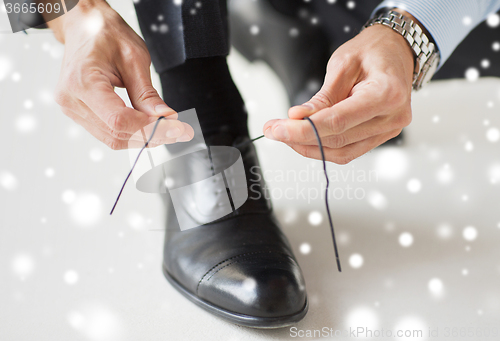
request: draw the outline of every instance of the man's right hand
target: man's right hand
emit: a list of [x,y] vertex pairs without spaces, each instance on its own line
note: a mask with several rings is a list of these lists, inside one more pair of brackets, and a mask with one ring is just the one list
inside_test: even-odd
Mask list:
[[[114,150],[139,147],[143,146],[145,141],[141,129],[144,128],[144,135],[149,138],[155,121],[162,115],[168,119],[161,120],[150,146],[188,141],[195,135],[191,126],[177,120],[177,113],[166,105],[152,86],[150,74],[150,55],[144,42],[104,0],[81,0],[77,6],[66,14],[48,23],[49,27],[53,30],[58,40],[66,45],[60,77],[56,92],[56,101],[62,108],[63,113],[82,126],[95,137]],[[125,103],[114,91],[114,87],[123,87],[127,89],[133,108],[126,107]]]

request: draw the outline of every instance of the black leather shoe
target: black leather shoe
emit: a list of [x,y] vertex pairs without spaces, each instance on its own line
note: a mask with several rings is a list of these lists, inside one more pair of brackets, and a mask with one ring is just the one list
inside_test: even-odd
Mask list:
[[[240,325],[259,328],[276,328],[288,326],[302,319],[306,314],[308,307],[303,276],[291,248],[274,215],[264,185],[254,145],[249,142],[240,148],[247,181],[243,186],[250,187],[248,201],[228,215],[210,223],[181,231],[177,217],[180,213],[183,218],[195,220],[202,210],[206,214],[227,204],[222,198],[226,195],[214,181],[195,187],[183,196],[176,196],[175,210],[170,194],[163,195],[167,205],[167,225],[165,241],[163,270],[167,279],[177,290],[194,303],[213,314]],[[170,165],[168,171],[171,179],[182,179],[182,183],[193,183],[201,179],[207,179],[229,167],[224,158],[213,154],[205,158],[199,153],[192,153],[176,159],[176,166]],[[208,146],[228,146],[245,144],[248,138],[234,138],[226,134],[219,134],[206,140]]]
[[[231,43],[244,57],[251,61],[262,60],[268,64],[276,73],[286,88],[291,106],[301,104],[309,100],[320,88],[323,83],[327,65],[330,55],[328,40],[319,26],[312,24],[309,18],[303,19],[296,19],[278,12],[271,4],[263,0],[233,0],[229,2]],[[251,27],[255,27],[253,33]]]

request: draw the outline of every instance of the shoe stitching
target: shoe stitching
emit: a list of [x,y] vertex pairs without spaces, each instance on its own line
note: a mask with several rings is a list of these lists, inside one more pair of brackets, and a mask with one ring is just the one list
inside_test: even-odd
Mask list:
[[246,253],[231,257],[218,263],[206,272],[197,284],[196,293],[198,293],[199,286],[200,286],[202,282],[210,273],[213,270],[224,263],[229,261],[231,260],[235,260],[231,262],[230,263],[223,266],[216,271],[208,278],[205,280],[207,281],[211,278],[218,272],[224,268],[240,261],[240,259],[236,260],[234,259],[241,258],[248,258],[257,254],[274,253],[282,255],[289,258],[293,260],[293,258],[286,254],[281,252],[273,251],[258,251],[254,252]]
[[[211,276],[206,279],[206,281],[209,281],[213,276],[224,268],[236,263],[240,262],[243,259],[255,258],[255,255],[251,255],[251,256],[244,257],[240,259],[235,260],[221,267],[214,272],[213,272]],[[289,256],[279,252],[273,252],[287,257]],[[272,251],[268,252],[271,253]]]

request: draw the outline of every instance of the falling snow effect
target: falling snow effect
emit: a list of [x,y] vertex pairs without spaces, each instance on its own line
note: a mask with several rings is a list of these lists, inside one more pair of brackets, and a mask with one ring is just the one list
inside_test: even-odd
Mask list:
[[70,190],[65,190],[62,194],[62,201],[66,204],[70,204],[74,202],[76,198],[76,194],[74,191]]
[[77,310],[73,310],[68,313],[67,318],[69,325],[92,341],[116,341],[121,340],[125,331],[125,328],[123,323],[117,314],[104,305],[93,303],[84,306]]
[[410,179],[407,184],[407,188],[410,193],[417,193],[421,190],[422,186],[421,181],[417,179],[413,178],[414,179]]
[[248,291],[252,292],[256,287],[257,283],[255,279],[251,278],[246,278],[243,282],[243,288]]
[[399,148],[385,148],[385,149],[378,151],[375,162],[375,169],[379,178],[382,180],[395,180],[399,179],[406,174],[409,167],[409,162],[408,155],[404,151]]
[[306,243],[302,243],[299,248],[299,250],[302,254],[306,255],[310,253],[311,252],[311,248],[310,244]]
[[495,163],[497,164],[493,164],[488,170],[488,172],[489,178],[491,183],[494,184],[500,183],[500,163]]
[[323,219],[323,218],[322,214],[318,211],[313,211],[309,214],[308,219],[309,223],[312,225],[316,226],[322,223]]
[[28,99],[29,100],[25,100],[23,103],[24,108],[27,109],[32,109],[34,104],[33,105],[33,101]]
[[9,74],[12,68],[12,64],[10,60],[8,58],[1,56],[0,57],[0,81],[3,81]]
[[499,14],[495,13],[488,15],[486,22],[489,27],[494,28],[498,27],[500,24],[500,18]]
[[500,132],[497,128],[493,127],[492,127],[487,130],[486,135],[487,140],[493,143],[498,141],[500,138]]
[[253,35],[258,35],[260,31],[260,28],[256,25],[254,25],[250,27],[250,33]]
[[70,217],[72,218],[73,222],[80,226],[85,227],[91,226],[96,224],[102,216],[103,210],[100,198],[97,195],[89,193],[83,193],[76,196],[74,200],[70,205]]
[[85,22],[82,23],[85,29],[88,34],[93,36],[98,34],[101,30],[103,27],[104,23],[104,19],[99,11],[95,11],[90,15],[88,15],[88,17]]
[[379,319],[377,314],[375,310],[369,307],[361,306],[362,307],[357,307],[353,309],[347,313],[347,318],[345,324],[346,328],[356,328],[362,326],[369,329],[373,330],[379,328]]
[[[434,242],[440,248],[457,250],[466,260],[457,264],[445,274],[431,269],[414,284],[422,294],[422,305],[447,303],[449,299],[459,300],[460,285],[470,285],[484,276],[481,267],[472,262],[482,248],[481,243],[490,238],[489,231],[500,233],[500,220],[496,216],[487,225],[472,219],[444,215],[428,221],[417,230],[392,215],[401,209],[397,201],[418,200],[433,193],[443,194],[435,205],[447,207],[457,203],[457,213],[463,207],[465,213],[483,200],[477,188],[485,183],[496,192],[500,187],[500,160],[494,152],[500,138],[500,122],[496,116],[500,103],[500,86],[496,86],[488,96],[477,103],[477,111],[471,110],[480,133],[474,134],[462,129],[460,139],[445,141],[455,148],[450,152],[449,145],[435,145],[444,141],[426,141],[428,148],[424,150],[427,174],[416,170],[415,154],[411,150],[415,132],[408,128],[411,146],[379,148],[365,158],[372,162],[366,169],[375,169],[380,182],[366,185],[366,202],[357,202],[360,211],[374,214],[374,229],[387,240],[386,246],[406,257]],[[66,180],[77,170],[48,157],[34,165],[32,179],[13,162],[0,164],[0,194],[18,206],[29,205],[28,197],[35,178],[48,191],[55,192],[54,209],[49,209],[41,202],[42,209],[33,212],[29,220],[22,225],[10,224],[8,236],[23,227],[49,234],[63,227],[69,232],[73,226],[104,226],[108,197],[106,191],[114,185],[114,175],[121,176],[121,170],[116,166],[110,176],[104,169],[121,159],[102,145],[88,143],[91,138],[85,129],[64,120],[52,136],[64,146],[68,146],[81,156],[79,166],[89,167],[77,175],[88,178],[84,185]],[[82,289],[96,275],[90,271],[103,272],[107,278],[117,278],[123,274],[123,265],[105,259],[95,267],[78,262],[73,249],[68,256],[75,257],[71,262],[52,269],[52,262],[58,258],[67,259],[70,239],[60,242],[60,235],[54,235],[52,240],[46,237],[38,246],[27,239],[26,248],[18,245],[6,255],[6,283],[10,279],[15,283],[7,297],[16,303],[35,301],[33,290],[44,283],[49,269],[54,286],[68,292]],[[32,76],[6,48],[0,55],[0,83],[7,94],[9,87],[27,86],[29,91],[15,98],[15,109],[3,125],[20,141],[29,140],[34,150],[45,129],[48,115],[60,111],[52,95],[57,78],[28,87]],[[388,273],[389,278],[373,278],[376,289],[370,296],[360,296],[356,302],[345,306],[338,316],[340,322],[356,327],[427,330],[428,326],[424,319],[415,314],[423,312],[410,304],[393,317],[385,315],[392,303],[388,298],[399,299],[399,292],[410,293],[401,274]],[[112,304],[113,296],[103,290],[102,303],[79,304],[68,301],[61,316],[53,317],[66,322],[78,338],[89,340],[126,340],[129,326],[118,306]],[[325,232],[317,227],[325,223],[323,206],[298,209],[291,205],[277,210],[285,229],[292,231],[293,245],[304,260],[312,262],[323,254],[312,234]],[[338,243],[343,246],[346,269],[356,275],[366,273],[363,255],[351,252],[362,252],[370,262],[366,269],[371,271],[380,260],[377,255],[359,246],[366,234],[359,234],[354,225],[341,225],[348,219],[356,219],[356,214],[334,205],[335,219],[339,220]],[[113,240],[118,244],[111,246],[121,252],[119,245],[142,237],[149,228],[162,228],[161,223],[154,227],[149,218],[151,212],[139,204],[121,213],[109,226]],[[64,47],[51,38],[44,41],[44,35],[32,35],[19,44],[19,50],[44,58],[48,70],[57,75]],[[500,45],[497,36],[484,43],[491,55],[481,56],[463,72],[471,89],[482,82],[481,76],[497,67]],[[456,113],[437,110],[424,118],[429,129],[446,129]],[[499,313],[487,305],[498,301],[498,296],[484,302],[471,293],[476,302],[474,306],[465,308],[467,315],[485,317]],[[471,175],[458,158],[452,158],[455,152],[473,163],[485,152],[490,153],[487,159],[477,164],[473,188],[465,178]],[[143,253],[131,251],[129,271],[135,274],[140,268],[142,277],[150,266]],[[317,309],[330,303],[322,302],[324,292],[310,292],[316,290],[312,284],[308,294]],[[156,32],[166,34],[176,29],[167,25],[160,15],[154,25]],[[103,23],[99,19],[87,23],[88,33],[97,35]],[[499,14],[491,14],[485,23],[492,28],[499,28]],[[261,109],[266,107],[253,95],[246,106]],[[255,290],[256,280],[248,277],[242,284],[245,290]],[[285,32],[292,39],[304,33],[291,25]],[[257,36],[265,34],[264,27],[248,26],[247,31]],[[101,228],[72,231],[90,237]],[[204,1],[194,3],[193,14],[199,14]],[[345,1],[350,10],[361,6],[361,2]],[[304,22],[321,25],[318,19],[309,15]],[[340,26],[344,32],[356,32],[355,26]],[[492,272],[500,273],[500,263],[493,261]],[[66,160],[72,157],[65,149],[60,158]],[[175,186],[174,179],[166,178],[166,186]],[[7,44],[9,38],[5,35],[0,38],[0,44]],[[104,247],[92,245],[93,253],[100,247],[109,251],[108,244]],[[464,18],[464,24],[471,26],[471,18]],[[27,153],[26,158],[36,159],[37,155]],[[335,0],[324,0],[330,4],[341,3]],[[318,88],[318,84],[310,83],[310,89]],[[397,188],[398,197],[388,187]],[[107,185],[101,186],[100,173]],[[252,68],[244,71],[252,77]],[[406,337],[401,340],[415,340],[419,338]],[[171,0],[179,6],[183,1]],[[445,305],[432,307],[440,310]],[[47,147],[40,142],[40,149]]]
[[[393,329],[395,330],[399,330],[403,331],[408,334],[398,337],[394,338],[395,340],[400,341],[405,341],[412,340],[410,341],[424,340],[428,340],[426,333],[429,328],[427,324],[420,317],[414,316],[407,316],[400,319],[396,324]],[[414,331],[423,331],[423,334],[414,333]]]
[[451,168],[449,164],[445,164],[436,172],[436,177],[439,183],[444,184],[448,184],[452,182],[454,178],[454,173]]
[[467,226],[469,227],[464,228],[463,233],[462,232],[463,238],[467,241],[472,241],[476,240],[477,236],[478,236],[478,232],[476,228],[472,226]]
[[35,266],[35,263],[33,257],[27,254],[20,254],[15,257],[12,262],[12,268],[15,274],[20,277],[20,279],[24,280],[27,276],[31,275],[34,270]]
[[63,277],[66,284],[67,283],[69,285],[73,285],[77,283],[79,279],[79,277],[78,273],[74,270],[69,270],[65,272]]
[[387,207],[388,203],[387,199],[386,198],[381,192],[377,191],[371,191],[367,196],[368,201],[370,205],[376,209],[381,210],[385,209]]
[[52,168],[47,168],[44,173],[47,178],[51,178],[54,177],[55,173],[55,170]]
[[18,181],[15,175],[10,172],[6,171],[0,171],[0,186],[4,189],[8,191],[13,191],[17,189],[18,187]]
[[145,229],[147,225],[147,221],[145,217],[139,213],[137,212],[130,212],[127,217],[128,224],[135,230],[143,230]]
[[428,289],[432,296],[436,298],[439,298],[443,296],[444,292],[444,286],[442,280],[438,278],[432,278],[428,283]]
[[467,141],[464,146],[464,149],[468,152],[470,152],[474,150],[474,146],[472,142],[471,141]]
[[362,255],[355,253],[356,254],[352,254],[349,258],[349,264],[352,268],[357,269],[363,266],[364,262],[364,259]]
[[34,131],[36,127],[37,123],[35,117],[31,115],[26,114],[21,116],[16,119],[16,127],[19,132],[24,133],[29,133]]
[[401,246],[406,248],[411,246],[413,243],[414,239],[412,234],[408,232],[403,232],[405,233],[400,234],[399,239],[398,239]]
[[437,234],[440,239],[445,240],[449,239],[452,237],[453,233],[453,229],[451,225],[446,223],[441,223],[437,228]]
[[479,79],[480,75],[480,73],[478,69],[474,68],[470,68],[466,70],[465,74],[465,78],[470,82],[475,82]]
[[103,151],[99,148],[93,148],[89,153],[89,155],[90,159],[94,162],[98,162],[102,160],[104,155]]

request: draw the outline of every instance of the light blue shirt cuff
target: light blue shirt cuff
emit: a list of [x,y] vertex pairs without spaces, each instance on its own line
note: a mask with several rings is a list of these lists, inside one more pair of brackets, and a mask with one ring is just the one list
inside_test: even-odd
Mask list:
[[485,20],[488,15],[497,12],[500,8],[500,0],[397,0],[393,1],[389,0],[385,0],[374,10],[373,14],[379,9],[385,7],[397,7],[402,9],[413,15],[427,30],[435,41],[441,56],[440,67],[451,55],[455,49],[470,32],[478,25]]

